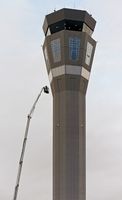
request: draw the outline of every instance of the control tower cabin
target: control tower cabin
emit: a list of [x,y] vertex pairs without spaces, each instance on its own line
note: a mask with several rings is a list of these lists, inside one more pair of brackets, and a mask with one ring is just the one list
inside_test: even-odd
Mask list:
[[52,91],[53,97],[53,200],[86,200],[86,135],[85,131],[86,129],[85,108],[87,87],[90,75],[95,49],[96,43],[92,36],[96,22],[87,12],[82,10],[68,9],[64,8],[50,14],[45,17],[43,28],[45,35],[45,39],[43,49],[47,70]]

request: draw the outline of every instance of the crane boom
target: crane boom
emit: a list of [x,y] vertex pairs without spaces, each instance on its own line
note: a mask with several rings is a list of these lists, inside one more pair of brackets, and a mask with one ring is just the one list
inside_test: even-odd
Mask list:
[[18,170],[17,175],[16,183],[15,187],[14,192],[13,200],[17,200],[18,191],[19,187],[20,180],[22,169],[24,156],[25,152],[26,144],[28,136],[29,127],[30,125],[30,121],[34,112],[36,105],[40,97],[43,90],[44,90],[45,93],[49,93],[49,90],[47,86],[46,86],[42,88],[35,101],[34,104],[33,104],[31,109],[28,115],[27,114],[27,119],[25,131],[23,142],[21,153],[20,157]]

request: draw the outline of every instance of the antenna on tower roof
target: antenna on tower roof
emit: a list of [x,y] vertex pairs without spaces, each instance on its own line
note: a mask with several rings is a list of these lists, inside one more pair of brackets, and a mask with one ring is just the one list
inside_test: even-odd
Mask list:
[[75,0],[74,1],[74,9],[76,7]]
[[54,12],[56,12],[56,7],[54,7]]

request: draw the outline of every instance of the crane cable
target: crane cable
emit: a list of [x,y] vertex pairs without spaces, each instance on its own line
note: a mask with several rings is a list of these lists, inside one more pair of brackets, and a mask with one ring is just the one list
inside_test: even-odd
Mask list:
[[19,186],[21,175],[22,170],[23,162],[25,151],[26,145],[28,134],[29,129],[30,121],[34,112],[36,105],[40,97],[43,90],[44,90],[45,93],[49,93],[49,88],[46,86],[42,88],[35,101],[28,115],[27,114],[27,119],[25,133],[24,137],[23,142],[21,153],[19,163],[17,175],[16,183],[14,191],[13,200],[17,200],[17,198]]

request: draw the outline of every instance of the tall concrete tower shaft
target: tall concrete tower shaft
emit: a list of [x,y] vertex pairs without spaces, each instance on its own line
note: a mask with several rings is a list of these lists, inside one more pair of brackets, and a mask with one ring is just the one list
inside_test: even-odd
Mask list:
[[53,96],[53,200],[86,200],[86,135],[85,131],[86,127],[85,111],[86,105],[85,106],[86,99],[85,101],[87,87],[91,70],[96,43],[91,37],[96,23],[94,19],[85,11],[80,10],[68,9],[65,8],[50,14],[45,17],[43,28],[45,35],[45,39],[43,47],[44,55],[45,59]]

